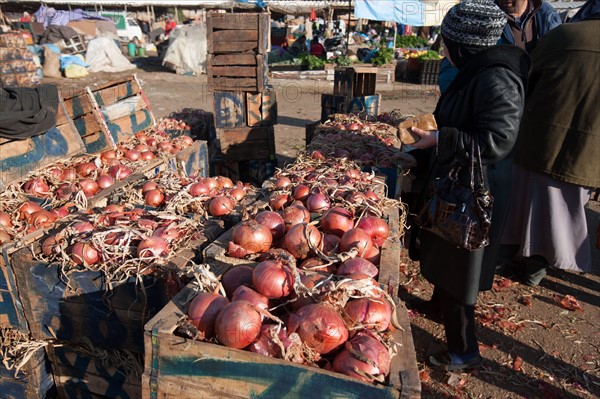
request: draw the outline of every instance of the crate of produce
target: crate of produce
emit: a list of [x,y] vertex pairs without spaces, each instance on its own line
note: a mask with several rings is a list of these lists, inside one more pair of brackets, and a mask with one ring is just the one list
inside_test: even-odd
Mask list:
[[334,74],[334,81],[333,94],[337,96],[343,96],[347,98],[371,96],[376,94],[376,88],[377,68],[371,67],[344,67],[342,68],[336,68]]
[[222,91],[247,92],[260,92],[267,88],[268,67],[266,55],[262,54],[246,53],[232,54],[208,55],[207,62],[207,83],[209,92]]
[[257,126],[268,126],[277,124],[277,106],[276,93],[274,89],[270,89],[257,93],[246,93],[246,99],[247,125],[252,127]]
[[77,345],[65,343],[50,343],[46,348],[54,379],[57,396],[65,399],[92,398],[141,398],[141,376],[143,372],[143,359],[141,355],[132,353],[126,350],[104,349],[85,344]]
[[[298,352],[294,352],[294,343],[299,344],[294,336],[285,334],[282,346],[285,356],[273,349],[274,357],[190,339],[196,336],[197,331],[182,322],[182,317],[189,314],[189,304],[196,293],[189,285],[153,319],[146,326],[145,370],[142,383],[143,398],[159,397],[190,398],[200,389],[209,397],[246,397],[310,397],[318,391],[321,398],[337,398],[341,397],[416,398],[420,397],[420,384],[415,354],[406,309],[399,306],[394,307],[396,316],[395,327],[388,330],[383,326],[379,329],[389,342],[396,341],[398,354],[392,358],[388,377],[376,384],[320,368],[299,363]],[[399,247],[397,251],[383,252],[380,267],[380,279],[395,284],[398,280]],[[394,288],[381,282],[381,291],[373,287],[374,292],[394,292]],[[320,281],[336,281],[335,278],[317,274],[306,274],[315,277]],[[342,349],[325,357],[329,360],[345,354]],[[249,345],[255,350],[261,351],[261,341]],[[276,359],[277,355],[297,360],[295,361]],[[388,303],[391,297],[385,296],[380,303]],[[238,264],[230,269],[243,268],[245,264]],[[245,343],[236,344],[232,347],[245,347]],[[288,333],[292,327],[288,321]],[[224,275],[221,281],[226,284]],[[324,356],[329,352],[323,350]]]
[[214,92],[214,106],[215,124],[216,128],[238,128],[246,126],[246,101],[244,92]]
[[359,97],[354,97],[350,98],[342,96],[334,95],[322,94],[321,105],[322,105],[321,120],[323,122],[329,119],[330,115],[337,114],[351,113],[371,116],[375,117],[378,115],[380,99],[380,95],[375,95]]
[[[11,140],[0,137],[0,189],[5,189],[8,184],[23,178],[30,172],[41,169],[58,160],[68,158],[85,152],[85,147],[74,126],[70,120],[57,118],[56,125],[44,133],[21,140]],[[57,115],[65,114],[65,107],[63,103],[59,103]]]
[[94,214],[85,213],[73,215],[70,220],[59,225],[31,244],[16,250],[8,260],[7,266],[14,277],[13,291],[18,293],[32,338],[38,340],[55,338],[73,343],[86,343],[103,348],[125,349],[138,353],[143,352],[142,335],[143,324],[159,310],[178,289],[174,284],[194,267],[192,262],[201,260],[200,250],[223,231],[222,223],[205,222],[201,223],[168,213],[153,212],[116,205],[110,205]]
[[216,136],[214,118],[214,114],[211,112],[205,111],[201,109],[188,108],[184,108],[180,110],[173,112],[169,115],[169,118],[182,122],[189,128],[191,137],[197,140],[212,142]]
[[35,399],[55,397],[54,381],[49,362],[44,351],[45,343],[32,341],[27,334],[8,327],[0,327],[0,350],[2,354],[2,362],[0,366],[0,390],[2,398],[13,399]]
[[262,126],[260,127],[250,127],[227,129],[217,129],[217,134],[219,146],[219,151],[226,161],[238,161],[265,160],[274,159],[276,152],[275,147],[274,126]]
[[436,85],[438,82],[438,78],[440,70],[441,60],[421,60],[421,66],[419,74],[419,80],[421,84]]
[[253,52],[261,54],[265,54],[270,50],[269,39],[271,27],[269,13],[209,13],[207,19],[207,52],[210,54],[224,54]]

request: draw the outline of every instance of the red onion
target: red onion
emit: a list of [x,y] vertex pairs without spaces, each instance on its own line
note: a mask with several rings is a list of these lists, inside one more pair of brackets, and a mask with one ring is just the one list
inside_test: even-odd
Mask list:
[[78,265],[88,266],[97,263],[101,257],[99,252],[90,244],[86,242],[78,242],[72,246],[71,251],[71,259]]
[[311,247],[315,247],[318,248],[321,242],[321,234],[316,227],[305,223],[301,223],[293,226],[285,235],[283,241],[284,241],[283,245],[287,251],[288,251],[297,259],[305,259],[312,251]]
[[268,228],[272,234],[273,240],[277,240],[282,237],[285,233],[285,223],[282,217],[278,213],[271,211],[262,211],[256,215],[255,220],[258,223]]
[[[310,273],[300,272],[300,278],[303,285],[309,289],[313,289],[317,284],[325,280],[327,278],[321,274],[315,273]],[[305,306],[316,303],[318,301],[310,295],[302,295],[298,296],[294,290],[290,295],[290,299],[297,299],[291,303],[292,309],[297,310]],[[320,293],[326,291],[326,286],[322,285],[317,291]]]
[[44,240],[42,244],[42,253],[46,256],[50,256],[55,253],[59,253],[59,244],[64,243],[64,239],[60,238],[60,237],[55,235],[51,235],[45,239]]
[[0,226],[5,228],[9,228],[9,229],[13,227],[13,223],[11,217],[8,213],[0,211]]
[[132,174],[132,170],[128,167],[124,165],[120,164],[110,166],[109,173],[115,180],[120,181]]
[[87,163],[82,163],[77,165],[75,169],[78,175],[82,177],[87,177],[91,175],[97,168],[94,162],[85,162]]
[[233,243],[242,247],[250,253],[258,253],[265,252],[271,247],[272,241],[272,236],[268,228],[254,221],[250,220],[248,221],[242,222],[234,227],[232,235],[232,241]]
[[370,235],[365,231],[359,228],[353,228],[344,233],[341,238],[340,245],[340,249],[342,252],[346,252],[353,248],[358,248],[358,256],[362,256],[370,250],[372,246],[372,241]]
[[287,206],[290,202],[290,199],[288,194],[275,192],[271,194],[269,201],[269,205],[273,210],[277,211],[282,209]]
[[169,248],[168,243],[165,239],[159,237],[151,236],[141,241],[137,248],[137,257],[144,259],[148,259],[162,257],[166,256],[170,252]]
[[50,188],[47,182],[43,178],[39,177],[38,178],[34,178],[27,181],[24,186],[24,191],[29,194],[38,197],[47,197],[50,193]]
[[272,336],[276,335],[284,346],[286,348],[290,346],[291,342],[288,337],[286,327],[282,325],[278,333],[277,330],[278,326],[273,324],[266,324],[261,327],[258,339],[250,345],[248,349],[252,352],[260,354],[264,356],[279,358],[282,356],[282,350],[278,343],[274,342]]
[[113,160],[117,158],[117,152],[114,150],[106,150],[100,154],[100,158],[102,162],[102,163],[106,164]]
[[143,161],[148,161],[156,158],[156,155],[151,151],[144,151],[140,153],[140,159],[145,160]]
[[346,209],[341,207],[333,207],[327,211],[324,215],[321,220],[321,229],[325,232],[331,233],[336,235],[340,237],[347,231],[353,228],[354,225],[352,213]]
[[359,331],[350,341],[346,343],[345,348],[335,358],[333,362],[333,370],[368,382],[374,382],[377,377],[389,375],[391,361],[391,357],[387,348],[371,333],[367,331]]
[[68,183],[63,183],[58,186],[58,187],[55,192],[55,196],[59,199],[69,199],[73,195],[76,190],[74,186],[74,184]]
[[348,331],[340,314],[331,306],[324,304],[312,304],[300,308],[295,314],[291,314],[288,323],[288,331],[292,333],[296,332],[300,337],[303,343],[317,352],[321,354],[325,354],[329,353],[344,343],[348,338]]
[[362,229],[369,234],[373,242],[376,246],[381,247],[389,235],[389,226],[385,220],[375,216],[367,216],[362,218],[357,225],[357,227]]
[[145,204],[153,207],[157,207],[161,206],[164,202],[165,200],[165,196],[163,192],[159,189],[154,189],[147,191],[144,196]]
[[243,188],[235,187],[229,191],[229,195],[239,202],[240,201],[246,196],[246,192]]
[[19,205],[16,211],[18,215],[18,220],[28,220],[30,217],[32,213],[42,210],[42,207],[37,203],[33,201],[26,201]]
[[235,205],[234,201],[230,198],[223,195],[219,195],[210,201],[208,209],[210,214],[215,217],[229,215],[233,210]]
[[291,180],[287,177],[280,177],[275,180],[274,186],[279,189],[285,188],[291,185]]
[[311,153],[311,159],[316,160],[324,160],[325,158],[325,157],[321,151],[316,150]]
[[331,274],[335,273],[337,269],[335,265],[321,266],[326,263],[318,257],[314,257],[312,258],[307,258],[300,264],[299,268],[302,269],[321,272]]
[[363,257],[365,259],[377,266],[380,264],[381,255],[380,251],[376,246],[372,246],[371,250],[364,254]]
[[164,152],[170,152],[173,148],[172,144],[170,142],[166,141],[156,144],[159,151]]
[[339,247],[341,239],[337,236],[333,234],[324,234],[323,239],[323,247],[322,251],[327,255],[329,256],[334,255],[339,253]]
[[391,321],[391,307],[386,301],[372,298],[360,298],[348,302],[344,309],[349,321],[349,325],[364,324],[366,328],[375,330],[381,332],[387,330]]
[[29,222],[33,227],[38,228],[45,228],[43,229],[49,228],[53,226],[56,220],[56,216],[52,212],[44,210],[40,210],[35,212],[30,215]]
[[54,216],[58,219],[64,218],[70,214],[70,209],[69,211],[70,205],[64,205],[66,206],[59,207],[52,210],[51,211]]
[[142,185],[142,194],[144,195],[149,191],[154,190],[159,188],[159,184],[154,181],[151,180],[146,182]]
[[3,244],[11,241],[12,240],[12,236],[9,233],[4,230],[0,229],[0,244]]
[[207,184],[200,182],[193,184],[189,186],[189,194],[194,197],[197,197],[203,195],[207,195],[210,193],[211,189]]
[[252,280],[254,286],[258,292],[268,298],[274,298],[272,299],[288,296],[293,289],[294,280],[290,269],[279,262],[269,261],[263,261],[254,268]]
[[307,200],[310,194],[310,188],[307,186],[302,184],[295,187],[292,195],[295,200],[298,200],[304,202]]
[[232,295],[232,301],[244,300],[249,302],[258,308],[266,310],[269,308],[269,301],[267,297],[257,292],[246,286],[242,285],[235,290]]
[[171,225],[160,227],[155,230],[152,235],[161,238],[165,239],[169,243],[179,238],[181,234],[175,223]]
[[222,309],[229,303],[228,299],[219,295],[211,293],[199,293],[190,303],[187,313],[191,323],[198,329],[201,339],[209,339],[215,336],[215,324],[217,316]]
[[140,151],[134,150],[128,150],[124,152],[124,157],[132,161],[136,161],[140,159],[141,155]]
[[[141,218],[137,220],[137,225],[142,229],[151,230],[155,230],[157,226],[158,223],[152,220],[143,218]],[[165,237],[160,237],[163,238]]]
[[240,300],[231,303],[225,306],[218,315],[215,324],[215,329],[217,340],[226,346],[238,349],[244,348],[256,340],[260,333],[262,317],[250,302]]
[[85,234],[83,233],[94,231],[95,227],[89,222],[82,221],[76,223],[72,225],[72,228],[80,234]]
[[233,187],[233,183],[231,179],[227,177],[221,176],[216,176],[215,179],[217,183],[218,187],[223,188],[229,188]]
[[150,150],[150,149],[147,145],[143,144],[139,144],[134,146],[134,150],[135,150],[141,153],[145,152]]
[[292,226],[296,225],[300,223],[310,223],[310,212],[304,207],[300,205],[291,205],[283,210],[283,214],[282,216],[284,220],[286,228],[286,232],[290,230]]
[[337,272],[338,275],[348,275],[356,273],[360,273],[365,274],[371,277],[377,277],[379,270],[374,264],[367,260],[359,257],[355,258],[349,259],[342,263]]
[[219,187],[218,184],[217,180],[214,178],[206,178],[202,180],[203,183],[209,186],[211,190]]
[[86,197],[90,197],[93,196],[100,191],[100,188],[98,184],[95,180],[91,179],[82,179],[77,183],[80,189],[82,190]]
[[308,210],[312,213],[322,213],[328,210],[331,204],[328,196],[324,194],[320,193],[314,193],[309,196],[306,201],[306,206]]
[[232,267],[225,272],[221,278],[221,282],[226,293],[230,299],[235,290],[241,286],[249,286],[252,284],[252,280],[253,268],[249,266],[241,265],[239,266]]
[[105,174],[101,174],[97,179],[96,181],[100,189],[104,189],[109,187],[113,185],[115,181],[113,177],[111,175]]
[[363,192],[366,198],[374,202],[378,202],[380,200],[376,193],[375,192],[371,190],[367,190]]

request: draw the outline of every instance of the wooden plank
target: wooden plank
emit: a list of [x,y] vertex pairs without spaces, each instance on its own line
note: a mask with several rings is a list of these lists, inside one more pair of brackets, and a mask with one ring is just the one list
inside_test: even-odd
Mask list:
[[229,53],[238,52],[251,51],[256,50],[257,46],[256,42],[233,41],[231,42],[213,42],[212,49],[213,53]]
[[92,89],[92,92],[96,101],[101,108],[118,102],[130,97],[140,94],[141,88],[133,76],[125,82],[115,84],[109,87],[98,89]]
[[237,30],[227,29],[229,30],[212,31],[212,37],[213,43],[220,42],[235,42],[233,41],[242,42],[257,42],[259,37],[259,31],[252,29],[235,29]]
[[241,65],[248,65],[257,66],[257,57],[252,53],[240,53],[238,54],[230,54],[210,55],[208,57],[212,66],[218,66]]
[[241,161],[257,159],[269,159],[275,155],[274,140],[274,130],[272,126],[232,129],[218,129],[217,131],[219,138],[222,152],[228,160],[234,160]]
[[153,125],[153,116],[148,108],[143,108],[131,114],[112,120],[105,120],[108,129],[111,136],[115,143],[128,140],[136,133]]
[[244,92],[214,92],[214,104],[215,126],[218,128],[232,128],[241,127],[246,126]]
[[208,18],[211,22],[211,30],[214,31],[219,29],[240,30],[258,30],[258,13],[237,13],[229,14],[209,13]]
[[88,113],[81,116],[73,119],[73,123],[78,132],[81,137],[85,137],[103,130],[101,124],[93,113]]
[[147,108],[147,104],[141,95],[135,95],[122,100],[103,107],[101,109],[102,114],[105,119],[109,121],[116,120],[120,118],[129,116],[143,109]]
[[214,77],[220,76],[231,77],[257,77],[257,67],[249,66],[221,66],[217,67],[213,66],[210,71]]
[[18,377],[15,377],[15,370],[9,370],[2,364],[0,364],[0,397],[8,399],[37,399],[49,397],[51,393],[54,383],[52,372],[46,353],[43,348],[33,353],[31,358],[27,362],[22,369]]
[[247,122],[248,126],[265,126],[272,125],[277,123],[277,111],[276,92],[273,90],[268,90],[261,93],[246,93]]
[[238,79],[234,78],[217,77],[217,78],[208,75],[208,84],[209,90],[213,91],[259,91],[259,86],[256,78],[242,78]]

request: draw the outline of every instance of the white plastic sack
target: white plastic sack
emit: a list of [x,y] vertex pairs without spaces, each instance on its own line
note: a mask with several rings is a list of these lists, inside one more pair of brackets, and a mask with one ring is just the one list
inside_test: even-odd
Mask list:
[[86,53],[86,62],[89,66],[88,70],[91,72],[119,72],[137,68],[134,64],[130,63],[126,57],[122,53],[114,41],[104,37],[99,37],[90,41]]
[[163,60],[163,65],[167,66],[174,70],[178,74],[193,73],[197,74],[206,73],[206,57],[207,53],[206,24],[195,24],[181,27],[171,33],[169,39],[170,43]]

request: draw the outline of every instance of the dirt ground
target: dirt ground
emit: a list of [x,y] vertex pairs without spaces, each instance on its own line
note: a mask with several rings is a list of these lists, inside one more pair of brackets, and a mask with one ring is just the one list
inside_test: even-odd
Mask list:
[[[594,248],[594,273],[587,274],[551,272],[538,288],[530,288],[505,278],[498,278],[493,290],[480,295],[477,307],[478,332],[484,362],[481,370],[460,374],[434,372],[424,364],[428,356],[442,348],[445,342],[443,326],[409,310],[424,398],[538,398],[543,399],[600,397],[600,251]],[[320,119],[320,93],[332,93],[332,83],[321,81],[272,80],[278,99],[279,123],[276,127],[276,147],[280,164],[291,160],[304,148],[305,124]],[[183,76],[151,69],[137,72],[155,115],[161,117],[183,108],[198,108],[212,112],[212,95],[206,91],[206,76]],[[380,112],[398,109],[405,113],[421,113],[433,111],[439,95],[435,87],[398,83],[378,85],[378,91],[382,96]],[[420,275],[418,264],[405,258],[399,266],[402,286],[400,298],[406,300],[416,297],[428,299],[433,289]],[[600,220],[600,204],[591,202],[588,213],[591,236],[595,244],[597,226]],[[93,82],[102,83],[118,76],[101,74],[88,77],[83,81],[59,81],[62,86],[71,88]],[[575,302],[569,302],[570,295]]]

